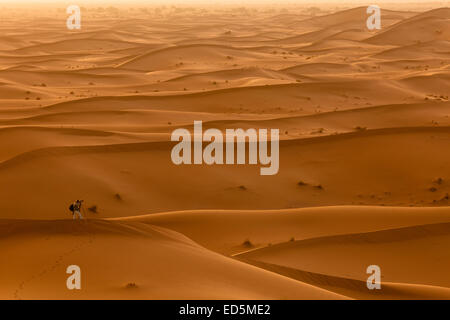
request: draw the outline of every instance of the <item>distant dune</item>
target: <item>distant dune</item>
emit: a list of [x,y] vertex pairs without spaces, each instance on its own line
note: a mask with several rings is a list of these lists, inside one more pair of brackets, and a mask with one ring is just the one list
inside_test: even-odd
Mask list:
[[[20,9],[4,5],[0,16],[0,245],[4,262],[0,263],[0,299],[450,299],[450,281],[447,275],[450,264],[450,170],[450,9],[410,4],[382,7],[381,30],[367,30],[367,7],[292,6],[287,11],[277,7],[245,8],[187,8],[179,6],[115,9],[89,6],[83,9],[82,29],[67,30],[65,8]],[[171,159],[171,132],[182,127],[192,131],[194,121],[203,121],[203,129],[279,129],[280,141],[280,167],[277,176],[260,176],[260,165],[175,165]],[[66,290],[66,266],[78,264],[83,272],[82,290]],[[367,290],[368,265],[381,266],[382,290]],[[68,206],[76,199],[84,199],[84,221],[73,221]]]

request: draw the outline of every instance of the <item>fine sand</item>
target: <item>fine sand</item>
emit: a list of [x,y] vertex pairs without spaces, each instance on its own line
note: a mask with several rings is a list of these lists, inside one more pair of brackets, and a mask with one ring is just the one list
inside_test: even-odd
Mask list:
[[[309,9],[303,6],[246,8],[220,7],[82,7],[82,30],[67,30],[65,7],[6,6],[0,13],[0,160],[0,299],[450,299],[450,166],[450,9],[404,5],[382,10],[382,30],[368,31],[366,7]],[[280,129],[279,174],[260,176],[260,165],[173,165],[171,133],[179,127],[192,130],[195,119],[203,121],[203,129]],[[82,269],[82,290],[66,289],[66,267],[77,264]],[[367,290],[367,266],[381,266],[382,290]],[[84,221],[73,221],[68,206],[76,199],[85,199]]]

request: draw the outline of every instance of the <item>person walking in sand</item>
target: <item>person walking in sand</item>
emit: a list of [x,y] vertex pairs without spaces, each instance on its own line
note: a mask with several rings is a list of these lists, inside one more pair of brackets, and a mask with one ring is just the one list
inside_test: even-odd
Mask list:
[[76,220],[77,218],[81,220],[83,217],[81,213],[81,208],[83,201],[84,200],[77,200],[72,204],[70,205],[69,210],[72,211],[73,219]]

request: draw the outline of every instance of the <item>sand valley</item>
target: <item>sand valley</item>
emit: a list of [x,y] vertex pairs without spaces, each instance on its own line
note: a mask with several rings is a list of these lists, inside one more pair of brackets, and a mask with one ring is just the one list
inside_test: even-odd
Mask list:
[[[292,7],[98,6],[82,7],[81,30],[67,30],[65,7],[4,6],[0,13],[0,299],[450,299],[450,79],[450,9],[445,6],[400,6],[381,9],[382,29],[367,30],[367,6]],[[172,131],[181,128],[194,131],[194,121],[202,121],[204,129],[279,129],[279,169],[275,175],[260,175],[260,165],[243,164],[227,165],[176,165],[171,161]],[[82,290],[66,290],[66,268],[73,263],[82,269]],[[382,290],[368,290],[366,268],[373,263],[382,267]],[[67,206],[76,199],[84,199],[84,220],[73,221]]]

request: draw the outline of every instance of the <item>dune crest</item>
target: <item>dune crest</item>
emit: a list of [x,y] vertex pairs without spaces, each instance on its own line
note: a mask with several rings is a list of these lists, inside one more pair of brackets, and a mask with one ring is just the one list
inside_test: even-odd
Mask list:
[[[381,5],[381,29],[368,30],[366,6],[290,3],[255,6],[171,5],[97,5],[95,1],[81,8],[81,27],[68,30],[66,8],[59,4],[35,4],[5,3],[0,12],[0,244],[5,261],[0,264],[0,299],[449,299],[450,193],[450,9],[429,2]],[[215,138],[231,129],[279,132],[279,160],[276,174],[262,177],[259,165],[243,164],[174,164],[172,133],[181,128],[192,134],[196,121],[202,121],[203,131],[216,128]],[[78,265],[84,275],[81,290],[66,289],[67,266]],[[381,267],[382,290],[369,290],[366,281],[369,264]],[[68,206],[77,199],[85,200],[80,213],[85,220],[75,222]]]

